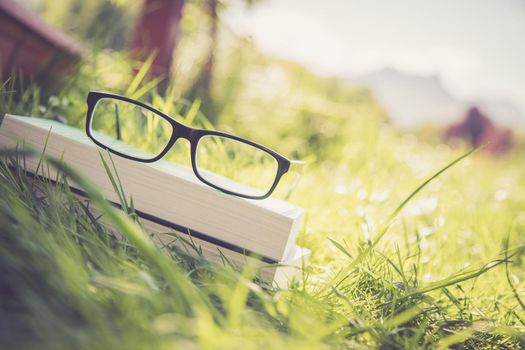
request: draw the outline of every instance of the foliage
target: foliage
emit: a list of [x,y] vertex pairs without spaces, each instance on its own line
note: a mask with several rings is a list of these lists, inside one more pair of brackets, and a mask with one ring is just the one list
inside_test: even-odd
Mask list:
[[128,41],[127,38],[131,30],[131,26],[136,15],[139,10],[141,2],[125,0],[113,0],[109,1],[99,0],[82,1],[78,0],[63,0],[59,1],[45,0],[36,2],[27,1],[23,4],[36,12],[47,22],[79,40],[93,40],[96,47],[110,47],[113,49],[124,49]]

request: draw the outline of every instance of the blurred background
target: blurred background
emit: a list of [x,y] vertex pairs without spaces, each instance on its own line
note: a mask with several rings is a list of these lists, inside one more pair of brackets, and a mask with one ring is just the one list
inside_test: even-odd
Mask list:
[[[344,138],[341,125],[357,116],[390,124],[402,132],[413,132],[437,143],[481,145],[489,142],[489,150],[497,154],[504,153],[519,141],[525,122],[525,43],[525,2],[521,0],[368,1],[260,0],[62,0],[1,0],[0,58],[4,78],[16,73],[38,83],[45,100],[52,95],[59,95],[57,87],[73,75],[90,82],[84,88],[127,92],[140,67],[146,64],[149,71],[138,84],[146,90],[154,90],[163,96],[199,102],[199,108],[213,124],[242,131],[275,144],[285,135],[292,138],[284,150],[298,156],[311,153],[303,150],[319,150],[333,139]],[[127,67],[115,68],[114,61],[127,62]],[[91,76],[85,77],[88,64],[92,67]],[[270,128],[259,128],[262,119]],[[301,135],[294,140],[292,134]]]
[[525,56],[525,2],[520,0],[442,1],[438,2],[402,0],[394,1],[333,1],[329,2],[289,0],[285,1],[267,1],[249,12],[237,5],[227,12],[225,21],[240,35],[248,33],[263,52],[303,63],[320,74],[337,76],[350,84],[368,86],[396,124],[408,128],[429,123],[456,122],[467,107],[477,105],[501,125],[524,127],[525,102],[525,67],[522,63]]

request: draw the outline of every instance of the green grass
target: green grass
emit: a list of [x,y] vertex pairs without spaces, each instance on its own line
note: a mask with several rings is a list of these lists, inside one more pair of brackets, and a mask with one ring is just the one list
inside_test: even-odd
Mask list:
[[[288,289],[273,289],[256,281],[251,267],[241,271],[189,256],[184,249],[169,248],[167,255],[154,246],[131,209],[121,213],[107,204],[93,185],[69,168],[52,161],[43,163],[42,172],[55,165],[62,169],[56,186],[45,180],[31,180],[23,173],[23,159],[9,154],[0,164],[0,336],[1,348],[97,349],[222,348],[226,349],[333,348],[519,348],[525,346],[524,269],[525,238],[525,166],[521,149],[495,159],[482,151],[471,154],[396,131],[382,119],[382,113],[366,90],[349,90],[332,82],[318,79],[301,68],[260,58],[250,72],[252,79],[270,66],[283,71],[282,85],[272,85],[272,94],[258,92],[248,79],[239,94],[223,91],[232,83],[217,79],[221,94],[238,97],[226,101],[215,127],[260,141],[286,155],[309,160],[309,166],[290,200],[308,209],[305,224],[298,242],[312,251],[311,258]],[[36,85],[15,96],[7,83],[0,95],[3,111],[64,119],[74,125],[82,125],[86,90],[104,87],[142,99],[191,126],[212,127],[199,111],[199,101],[184,102],[173,88],[164,99],[139,78],[126,84],[126,70],[130,63],[102,53],[95,58],[107,64],[85,66],[63,90],[45,98]],[[78,181],[91,196],[89,203],[77,198],[69,191],[66,178]],[[112,85],[103,79],[109,66],[118,80]],[[94,207],[107,224],[89,210]],[[13,170],[6,168],[6,162],[16,165]]]

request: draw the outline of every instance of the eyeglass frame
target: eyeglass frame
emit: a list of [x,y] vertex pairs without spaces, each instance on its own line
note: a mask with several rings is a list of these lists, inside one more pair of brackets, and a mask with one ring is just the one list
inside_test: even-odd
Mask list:
[[[234,195],[243,198],[260,200],[269,197],[274,191],[283,175],[289,171],[292,163],[304,163],[301,161],[291,160],[267,147],[247,139],[223,132],[189,127],[177,121],[172,117],[156,109],[149,105],[127,97],[110,93],[98,91],[89,91],[87,98],[86,131],[87,136],[99,147],[124,158],[144,163],[152,163],[161,159],[174,145],[177,140],[181,138],[188,140],[190,143],[190,150],[192,169],[196,177],[202,182],[209,186],[229,195]],[[252,196],[222,188],[207,180],[199,174],[197,163],[197,146],[200,139],[205,136],[218,136],[244,143],[263,151],[272,156],[277,162],[278,167],[273,183],[270,188],[265,194],[257,196]],[[156,156],[150,159],[145,159],[136,157],[120,152],[105,145],[96,139],[91,132],[91,124],[97,103],[104,98],[110,99],[114,99],[133,104],[148,110],[153,113],[161,117],[172,125],[172,133],[167,144],[161,152]]]

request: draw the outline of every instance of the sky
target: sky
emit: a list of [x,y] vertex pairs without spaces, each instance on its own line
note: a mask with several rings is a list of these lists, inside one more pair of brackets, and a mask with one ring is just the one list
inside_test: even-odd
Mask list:
[[235,33],[251,36],[259,49],[268,54],[300,62],[321,74],[348,77],[361,75],[386,67],[392,67],[407,73],[426,75],[437,74],[442,80],[445,87],[455,96],[461,99],[495,98],[510,101],[525,113],[525,0],[297,0],[264,0],[249,9],[235,1],[222,18]]

